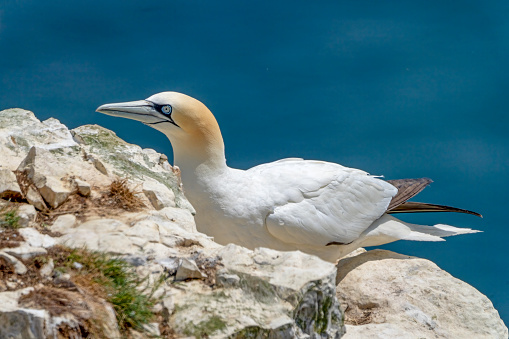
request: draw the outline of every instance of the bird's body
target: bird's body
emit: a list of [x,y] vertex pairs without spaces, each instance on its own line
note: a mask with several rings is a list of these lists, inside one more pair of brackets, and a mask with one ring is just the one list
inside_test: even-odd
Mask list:
[[[141,101],[104,105],[98,108],[98,112],[138,120],[166,134],[171,141],[174,151],[174,164],[180,167],[184,189],[187,197],[196,210],[196,222],[198,230],[213,237],[220,244],[235,243],[249,248],[266,247],[282,250],[298,250],[319,256],[327,261],[334,261],[359,247],[380,245],[400,239],[434,241],[441,241],[444,236],[476,232],[469,229],[461,229],[446,225],[424,226],[408,224],[389,215],[389,206],[394,211],[406,201],[407,197],[401,202],[392,199],[399,193],[394,185],[362,171],[327,162],[291,158],[257,166],[246,171],[231,168],[226,165],[223,140],[214,116],[201,102],[179,93],[164,92]],[[422,190],[428,182],[416,191]]]

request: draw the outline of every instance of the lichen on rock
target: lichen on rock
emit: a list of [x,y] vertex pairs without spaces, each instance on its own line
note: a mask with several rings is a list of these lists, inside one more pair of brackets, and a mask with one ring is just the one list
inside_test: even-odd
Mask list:
[[[183,194],[179,169],[170,165],[165,155],[127,143],[105,128],[95,125],[81,126],[70,131],[55,118],[40,122],[32,112],[20,109],[0,111],[0,209],[9,206],[8,221],[0,212],[0,337],[40,338],[55,337],[58,333],[76,338],[89,336],[114,338],[159,336],[164,338],[195,337],[226,338],[388,338],[421,336],[425,338],[468,337],[507,338],[507,329],[487,298],[471,287],[452,277],[432,264],[415,258],[403,260],[395,254],[373,251],[343,259],[337,267],[316,257],[299,252],[282,252],[261,248],[252,251],[232,244],[225,246],[215,243],[212,238],[197,231],[193,216],[194,210]],[[128,297],[119,295],[120,306],[110,299],[111,293],[94,284],[106,276],[105,271],[124,270],[127,276],[139,278]],[[126,323],[121,308],[137,319]],[[108,268],[105,255],[118,265]],[[145,300],[144,308],[136,308],[141,299]],[[96,259],[97,267],[91,269],[91,260]],[[52,309],[59,301],[58,314]],[[95,325],[90,319],[100,319]]]
[[[53,325],[60,316],[46,310],[51,304],[51,295],[67,300],[71,289],[86,290],[78,273],[84,264],[77,261],[69,262],[66,271],[62,271],[61,260],[54,248],[63,246],[116,256],[126,262],[143,280],[155,303],[153,318],[143,326],[126,330],[129,335],[159,334],[164,337],[198,336],[240,338],[253,335],[280,338],[337,338],[343,331],[341,316],[335,296],[335,269],[333,265],[299,252],[287,253],[261,249],[254,252],[234,245],[224,247],[213,242],[211,238],[196,231],[193,215],[194,210],[183,194],[178,169],[170,166],[166,157],[156,152],[126,143],[110,131],[98,126],[83,126],[70,131],[55,119],[39,122],[31,112],[14,109],[0,112],[0,150],[7,150],[9,168],[4,169],[11,188],[19,184],[21,211],[32,204],[38,210],[35,217],[24,224],[19,236],[22,241],[1,249],[12,267],[11,280],[16,274],[27,278],[6,281],[5,287],[9,292],[29,285],[35,288],[23,301],[23,307],[40,315],[36,320],[45,337],[65,328],[75,337],[95,329],[71,312],[60,327]],[[11,125],[10,121],[18,123],[22,115],[24,126],[30,126],[30,132]],[[81,334],[77,332],[78,327],[85,330]],[[75,299],[83,298],[77,293]]]

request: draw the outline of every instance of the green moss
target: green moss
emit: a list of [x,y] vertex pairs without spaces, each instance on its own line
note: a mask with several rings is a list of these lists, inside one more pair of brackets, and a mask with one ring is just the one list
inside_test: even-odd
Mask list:
[[243,275],[242,273],[238,273],[239,277],[241,278],[239,284],[243,291],[250,293],[253,293],[260,302],[264,302],[269,303],[273,302],[275,298],[278,298],[277,292],[274,287],[269,282],[262,279],[258,277],[247,275]]
[[[342,328],[344,319],[336,306],[337,305],[334,298],[334,291],[324,292],[323,287],[319,282],[315,281],[308,286],[307,291],[303,294],[299,303],[293,312],[293,317],[298,327],[305,333],[309,333],[314,332],[320,334],[324,333],[331,328]],[[314,300],[316,300],[316,307],[312,306]]]
[[189,323],[184,331],[184,334],[190,336],[194,336],[198,338],[203,338],[201,337],[209,336],[216,332],[221,331],[226,328],[226,324],[223,321],[219,316],[213,315],[208,319],[201,322],[195,325],[191,323]]
[[266,338],[270,337],[268,331],[261,328],[257,326],[251,326],[245,328],[240,331],[235,333],[228,338],[233,339],[238,339],[245,338],[249,339],[253,338],[254,339],[262,338]]
[[129,176],[127,177],[138,178],[149,177],[163,184],[174,193],[177,207],[181,207],[181,198],[183,195],[179,190],[176,176],[172,173],[164,172],[155,172],[150,170],[154,165],[146,154],[142,154],[143,161],[146,165],[146,167],[136,162],[131,160],[127,150],[129,144],[115,135],[113,132],[102,128],[98,126],[87,126],[88,129],[92,129],[94,131],[81,130],[75,131],[83,140],[86,145],[90,147],[90,151],[99,155],[107,162],[114,166],[116,170],[114,174],[122,177]]
[[325,298],[322,302],[321,307],[319,307],[318,311],[315,316],[315,320],[314,327],[315,332],[320,333],[320,334],[326,331],[329,325],[329,320],[330,308],[332,307],[333,303],[333,299],[330,297],[325,297]]
[[14,139],[17,145],[24,148],[29,148],[30,146],[30,145],[26,139],[20,136],[15,136],[15,139]]
[[116,136],[113,132],[102,128],[98,126],[88,126],[88,128],[92,128],[96,133],[91,134],[85,133],[79,133],[83,140],[86,145],[90,146],[92,151],[95,149],[104,149],[111,150],[119,146],[124,146],[128,144],[121,139]]
[[294,325],[290,324],[281,327],[273,330],[267,329],[262,328],[257,326],[253,326],[247,327],[235,333],[228,338],[230,339],[242,339],[249,338],[247,339],[277,338],[287,338],[294,337],[294,331],[290,328]]

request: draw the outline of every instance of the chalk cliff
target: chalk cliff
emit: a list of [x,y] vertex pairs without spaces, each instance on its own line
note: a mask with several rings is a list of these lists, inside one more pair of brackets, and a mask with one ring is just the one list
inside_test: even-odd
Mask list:
[[179,180],[179,170],[169,164],[165,155],[127,143],[105,128],[88,125],[70,130],[54,118],[40,122],[31,112],[19,108],[0,111],[0,337],[17,338],[97,337],[118,338],[122,337],[141,338],[156,336],[171,338],[187,337],[236,338],[449,338],[507,338],[507,329],[489,300],[471,286],[454,278],[429,261],[378,250],[361,253],[341,260],[337,266],[300,252],[282,252],[261,248],[253,251],[234,245],[220,246],[206,235],[196,231],[193,208],[186,199]]

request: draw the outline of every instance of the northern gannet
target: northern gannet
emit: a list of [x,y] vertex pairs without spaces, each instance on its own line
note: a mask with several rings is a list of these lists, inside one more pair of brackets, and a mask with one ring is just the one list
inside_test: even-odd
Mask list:
[[397,219],[389,214],[401,212],[452,211],[480,215],[474,212],[445,206],[411,202],[406,202],[430,183],[430,179],[410,179],[386,181],[363,171],[328,162],[291,158],[260,165],[245,171],[227,167],[223,139],[216,119],[205,105],[192,97],[176,92],[164,92],[151,96],[145,100],[101,105],[96,111],[109,115],[137,120],[165,134],[171,142],[174,153],[174,162],[181,170],[181,177],[186,196],[196,210],[195,220],[199,231],[211,236],[220,244],[234,243],[249,248],[266,247],[284,251],[298,250],[318,256],[325,260],[333,262],[359,247],[376,246],[399,240],[434,241],[443,241],[442,237],[479,232],[474,230],[439,224],[432,226],[415,225]]

